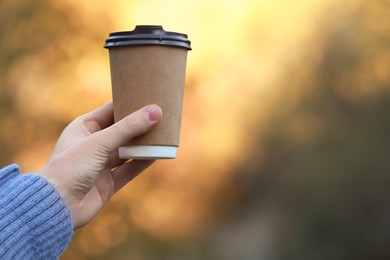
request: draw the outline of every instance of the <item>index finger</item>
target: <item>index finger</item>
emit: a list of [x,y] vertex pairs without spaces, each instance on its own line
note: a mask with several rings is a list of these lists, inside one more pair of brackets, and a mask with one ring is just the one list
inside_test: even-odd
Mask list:
[[94,133],[108,127],[114,123],[113,108],[113,104],[114,103],[110,102],[84,115],[80,118],[82,121],[84,125],[88,130],[90,133]]

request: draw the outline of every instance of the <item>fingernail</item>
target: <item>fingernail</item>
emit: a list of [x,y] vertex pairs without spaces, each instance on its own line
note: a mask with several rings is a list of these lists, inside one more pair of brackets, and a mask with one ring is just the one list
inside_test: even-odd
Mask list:
[[154,122],[158,121],[160,119],[160,115],[158,114],[160,114],[158,110],[159,110],[156,106],[152,105],[148,106],[147,105],[146,109],[145,109],[148,114],[149,118],[149,121]]

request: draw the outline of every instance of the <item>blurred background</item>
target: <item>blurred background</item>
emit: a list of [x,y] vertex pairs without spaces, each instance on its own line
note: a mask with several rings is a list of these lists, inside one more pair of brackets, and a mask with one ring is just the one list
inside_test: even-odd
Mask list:
[[24,172],[37,171],[45,164],[63,128],[76,117],[111,100],[110,75],[107,50],[102,47],[110,31],[133,30],[136,24],[162,24],[166,30],[187,33],[192,43],[193,51],[189,51],[180,149],[177,160],[159,161],[117,194],[92,223],[77,232],[62,259],[300,259],[390,259],[390,136],[390,0],[294,0],[199,0],[195,1],[157,0],[132,1],[120,0],[103,1],[47,0],[38,1],[2,0],[0,4],[0,166],[18,162]]

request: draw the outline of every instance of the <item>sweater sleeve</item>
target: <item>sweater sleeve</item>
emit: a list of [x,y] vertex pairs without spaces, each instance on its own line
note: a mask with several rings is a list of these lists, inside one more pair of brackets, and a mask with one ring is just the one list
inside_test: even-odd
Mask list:
[[73,231],[73,226],[70,213],[64,201],[55,188],[47,180],[40,176],[35,174],[21,174],[18,165],[11,165],[0,170],[0,259],[54,259],[59,257],[66,248],[70,241]]

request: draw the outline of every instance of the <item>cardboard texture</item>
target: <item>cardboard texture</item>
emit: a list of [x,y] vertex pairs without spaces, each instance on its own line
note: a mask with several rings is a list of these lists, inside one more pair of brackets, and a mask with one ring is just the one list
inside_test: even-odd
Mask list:
[[125,145],[159,145],[178,146],[180,138],[180,130],[182,111],[182,104],[184,88],[187,54],[187,49],[166,46],[148,45],[141,46],[122,46],[109,49],[114,110],[114,117],[115,121],[119,121],[124,117],[144,106],[152,103],[160,106],[163,111],[163,117],[159,124],[150,132],[134,139]]

